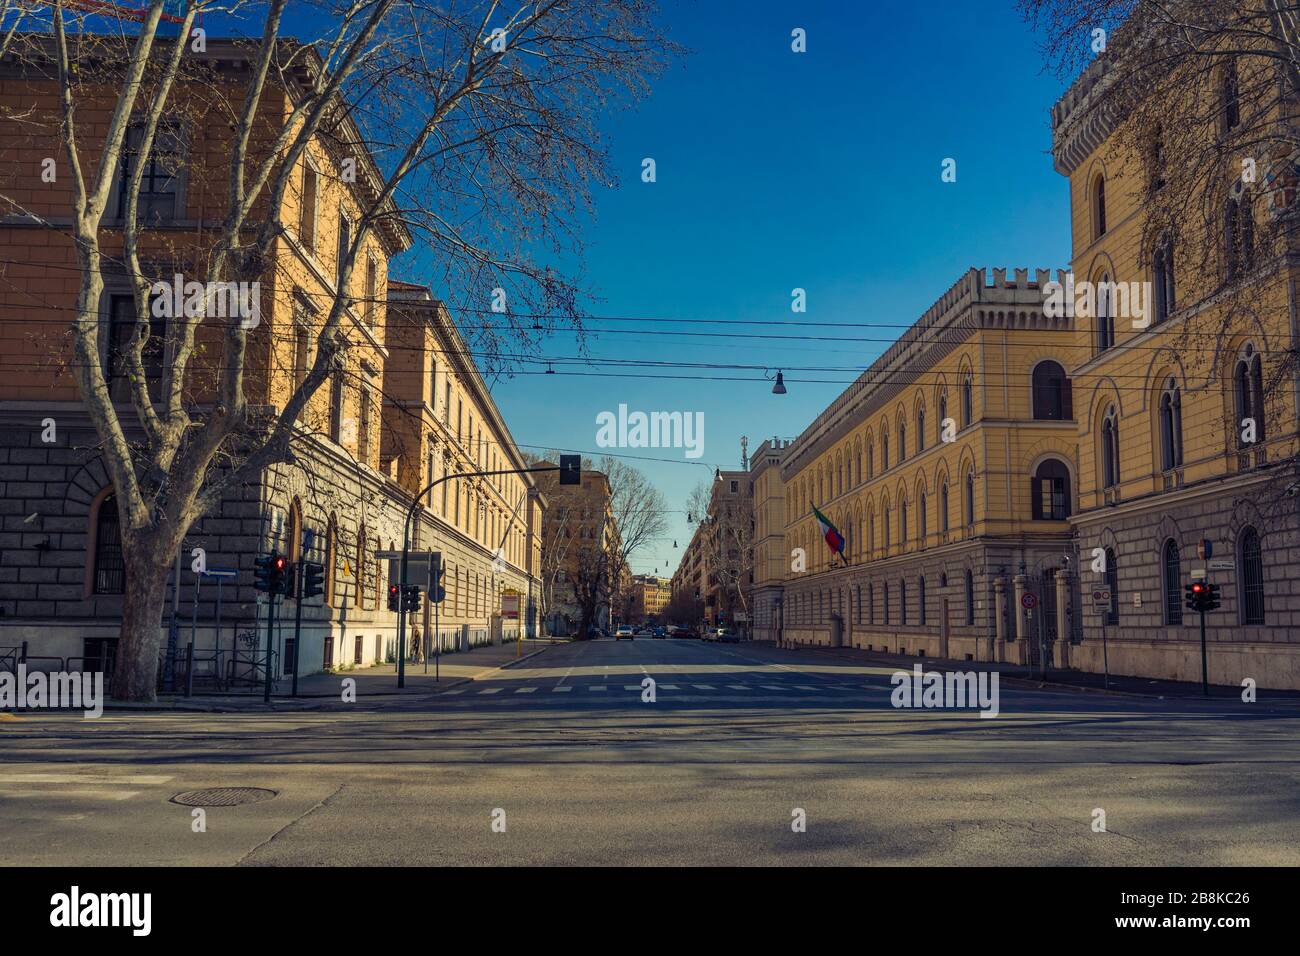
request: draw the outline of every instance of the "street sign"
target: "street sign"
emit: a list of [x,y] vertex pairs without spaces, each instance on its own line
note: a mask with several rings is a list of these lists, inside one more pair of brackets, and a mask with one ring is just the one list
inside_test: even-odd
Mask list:
[[1110,588],[1106,587],[1097,587],[1092,589],[1092,599],[1094,608],[1101,609],[1109,609],[1112,602],[1112,593]]
[[400,581],[401,551],[380,551],[376,553],[377,559],[389,561],[389,582],[394,583],[406,583],[427,591],[432,559],[439,552],[408,552],[407,563],[407,576],[405,582]]
[[1207,576],[1207,572],[1205,568],[1193,568],[1190,572],[1189,577],[1193,580],[1204,580]]
[[515,620],[519,619],[520,595],[516,592],[504,592],[501,596],[501,616],[506,619]]
[[1222,558],[1218,559],[1208,560],[1207,567],[1209,571],[1232,571],[1235,567],[1235,561],[1231,558]]
[[1038,601],[1037,595],[1033,592],[1025,592],[1022,596],[1020,602],[1023,608],[1030,610],[1034,609],[1037,605]]
[[208,568],[199,573],[204,576],[223,578],[234,578],[238,576],[238,572],[236,569],[220,568]]

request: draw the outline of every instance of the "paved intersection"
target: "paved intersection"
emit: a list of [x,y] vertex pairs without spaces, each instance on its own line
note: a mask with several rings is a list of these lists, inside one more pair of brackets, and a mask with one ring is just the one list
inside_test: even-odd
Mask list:
[[[975,712],[895,710],[889,700],[891,670],[808,651],[640,639],[555,646],[528,660],[428,696],[376,698],[309,712],[202,714],[110,712],[95,722],[64,715],[30,714],[0,724],[1,863],[186,864],[881,863],[1062,864],[1300,864],[1295,825],[1300,779],[1300,726],[1293,706],[1126,698],[1003,685],[999,718],[985,721]],[[241,786],[271,788],[279,795],[258,804],[207,810],[206,833],[193,833],[193,811],[168,800],[186,789]],[[655,680],[656,702],[641,701],[646,676]],[[1091,828],[1097,809],[1106,811],[1107,832]],[[806,833],[790,828],[799,810],[807,816]],[[507,823],[503,834],[491,828],[497,810]]]

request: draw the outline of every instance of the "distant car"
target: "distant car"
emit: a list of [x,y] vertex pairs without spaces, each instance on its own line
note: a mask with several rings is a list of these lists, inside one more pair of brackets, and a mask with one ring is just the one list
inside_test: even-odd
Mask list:
[[714,640],[724,643],[739,643],[739,637],[737,632],[727,627],[719,627],[714,630]]
[[653,628],[652,633],[653,637],[661,639],[667,637],[667,632],[665,628],[661,626],[657,626]]
[[653,636],[653,632],[651,628],[644,625],[637,629],[635,633],[642,636]]
[[706,626],[702,629],[700,637],[705,641],[711,641],[716,639],[716,628]]
[[634,640],[635,638],[633,630],[630,625],[619,625],[616,630],[614,637],[615,641],[623,639]]
[[686,629],[676,625],[672,625],[667,628],[666,635],[669,638],[676,638],[689,637],[691,633]]

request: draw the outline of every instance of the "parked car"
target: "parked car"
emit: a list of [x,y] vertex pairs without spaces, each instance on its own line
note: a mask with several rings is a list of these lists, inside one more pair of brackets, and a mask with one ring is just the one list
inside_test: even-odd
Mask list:
[[662,639],[667,636],[667,632],[665,628],[661,626],[657,626],[652,629],[652,636],[657,639]]
[[724,643],[738,643],[740,639],[738,633],[734,630],[728,627],[719,627],[714,630],[714,640]]
[[631,625],[619,625],[615,631],[614,638],[617,641],[625,638],[629,640],[634,640],[635,636]]
[[705,626],[701,629],[700,636],[703,641],[711,641],[716,639],[716,628]]

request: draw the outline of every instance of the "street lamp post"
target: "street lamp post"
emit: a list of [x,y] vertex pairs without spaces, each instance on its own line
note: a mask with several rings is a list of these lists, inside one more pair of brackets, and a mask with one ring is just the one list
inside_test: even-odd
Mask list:
[[[538,466],[527,468],[469,472],[446,475],[434,480],[418,492],[408,509],[404,524],[402,551],[400,563],[400,586],[405,589],[408,569],[411,523],[422,498],[443,482],[454,479],[557,471],[566,472],[564,463],[557,465]],[[406,648],[406,600],[399,600],[397,679],[398,689],[405,687],[405,674],[404,667]],[[576,458],[579,456],[562,456],[562,458]]]

